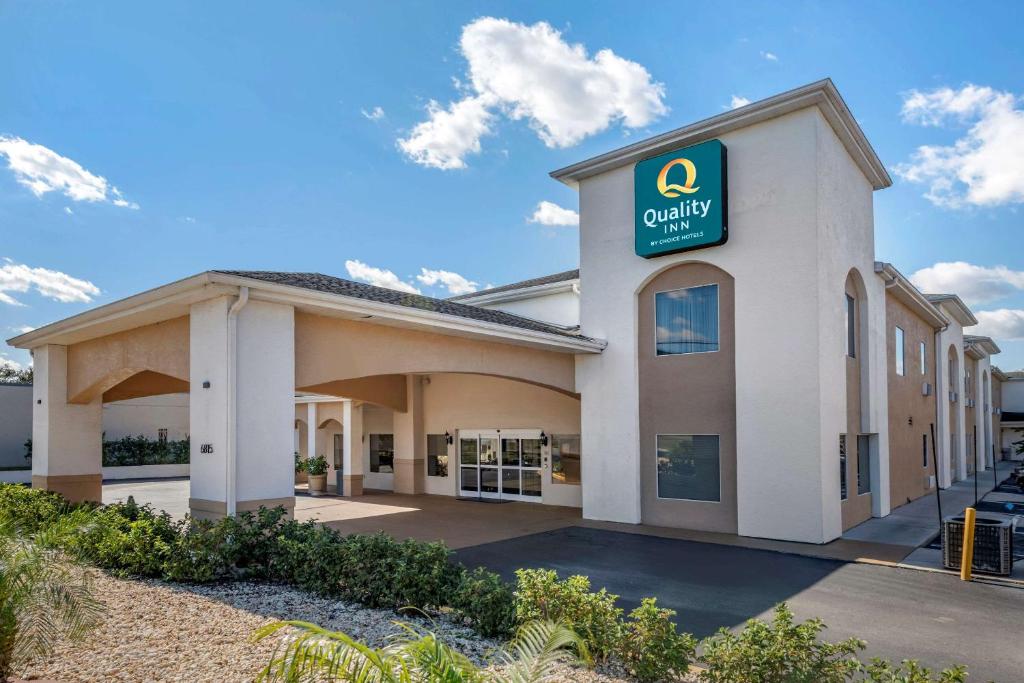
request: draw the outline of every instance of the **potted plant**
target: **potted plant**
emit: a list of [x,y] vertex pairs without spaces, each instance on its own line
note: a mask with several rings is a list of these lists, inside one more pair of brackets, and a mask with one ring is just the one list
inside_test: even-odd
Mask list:
[[294,451],[295,469],[295,484],[300,484],[307,483],[307,475],[305,470],[306,460],[298,451]]
[[325,456],[321,454],[306,461],[304,468],[308,476],[308,488],[311,495],[316,496],[326,494],[327,488],[326,484],[328,464]]

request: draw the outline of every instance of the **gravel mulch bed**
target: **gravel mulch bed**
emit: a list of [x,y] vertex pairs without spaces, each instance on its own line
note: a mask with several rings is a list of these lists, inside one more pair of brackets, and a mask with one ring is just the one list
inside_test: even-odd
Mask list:
[[[20,674],[26,679],[54,679],[63,683],[107,681],[154,682],[250,681],[268,661],[278,637],[254,644],[249,637],[253,631],[274,620],[302,620],[347,633],[376,647],[397,630],[393,623],[397,619],[415,621],[387,610],[369,609],[334,600],[319,598],[285,586],[255,583],[190,586],[170,584],[157,581],[117,579],[90,569],[95,581],[95,594],[109,607],[103,624],[83,642],[62,647],[47,660],[33,664]],[[442,618],[429,627],[444,637],[446,641],[478,663],[484,663],[501,643],[478,636],[472,630]],[[566,667],[558,679],[573,683],[624,683],[628,680],[610,666],[604,672]]]

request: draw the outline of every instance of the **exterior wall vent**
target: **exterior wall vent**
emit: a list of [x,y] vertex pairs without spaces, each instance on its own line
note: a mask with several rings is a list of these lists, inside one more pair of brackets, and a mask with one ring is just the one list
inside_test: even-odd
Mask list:
[[930,396],[932,393],[932,385],[928,382],[924,382],[922,385],[922,396]]

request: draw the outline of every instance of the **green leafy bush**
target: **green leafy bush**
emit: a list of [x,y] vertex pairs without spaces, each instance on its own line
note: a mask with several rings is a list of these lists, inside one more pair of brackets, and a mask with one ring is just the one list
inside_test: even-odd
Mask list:
[[861,666],[855,655],[865,647],[865,643],[855,638],[836,643],[818,641],[818,637],[825,627],[821,620],[813,619],[797,624],[791,611],[784,603],[777,606],[771,623],[751,619],[738,635],[724,628],[719,633],[703,642],[702,664],[707,667],[700,675],[700,680],[706,683],[733,683],[740,680],[746,683],[841,683],[851,679]]
[[458,614],[468,621],[480,633],[489,637],[499,637],[508,635],[514,630],[516,619],[515,596],[511,586],[501,579],[498,575],[478,567],[472,571],[460,570],[459,581],[451,604]]
[[128,501],[95,509],[90,520],[69,543],[69,550],[79,557],[119,575],[132,575],[152,577],[162,576],[164,564],[170,556],[179,538],[179,526],[165,513],[156,514],[149,506],[138,506],[130,496]]
[[61,518],[71,513],[77,506],[71,504],[58,494],[14,484],[0,484],[0,523],[5,526],[12,526],[27,535],[31,535],[54,524]]
[[304,465],[304,470],[310,475],[312,476],[325,475],[328,469],[328,463],[324,455],[318,455],[308,459]]
[[186,464],[190,462],[190,441],[188,437],[182,440],[174,441],[164,441],[148,439],[144,436],[140,435],[135,437],[127,436],[117,440],[103,441],[103,450],[102,463],[104,467],[164,464]]
[[694,657],[697,642],[690,634],[678,633],[676,624],[670,619],[676,615],[675,611],[658,607],[655,598],[642,599],[642,605],[632,611],[628,622],[624,625],[622,638],[617,652],[634,677],[641,681],[663,681],[679,679],[688,673],[690,664]]
[[884,660],[873,658],[870,663],[864,667],[865,681],[872,683],[965,683],[968,675],[965,666],[958,666],[942,670],[933,678],[932,671],[922,666],[916,660],[904,660],[899,666],[895,666]]
[[621,617],[623,610],[615,606],[618,596],[609,593],[604,589],[592,593],[588,577],[575,575],[559,582],[556,571],[537,569],[521,569],[516,571],[517,580],[516,595],[516,618],[521,624],[533,621],[549,621],[566,624],[583,637],[595,659],[604,660],[615,651],[620,640],[622,624]]

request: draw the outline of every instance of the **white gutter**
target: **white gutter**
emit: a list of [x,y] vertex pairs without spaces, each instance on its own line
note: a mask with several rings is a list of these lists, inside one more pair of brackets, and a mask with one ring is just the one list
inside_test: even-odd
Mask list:
[[238,298],[229,309],[227,320],[227,411],[228,421],[226,459],[226,515],[231,516],[236,515],[236,480],[237,458],[237,409],[236,405],[237,391],[237,316],[249,301],[249,286],[240,286]]

